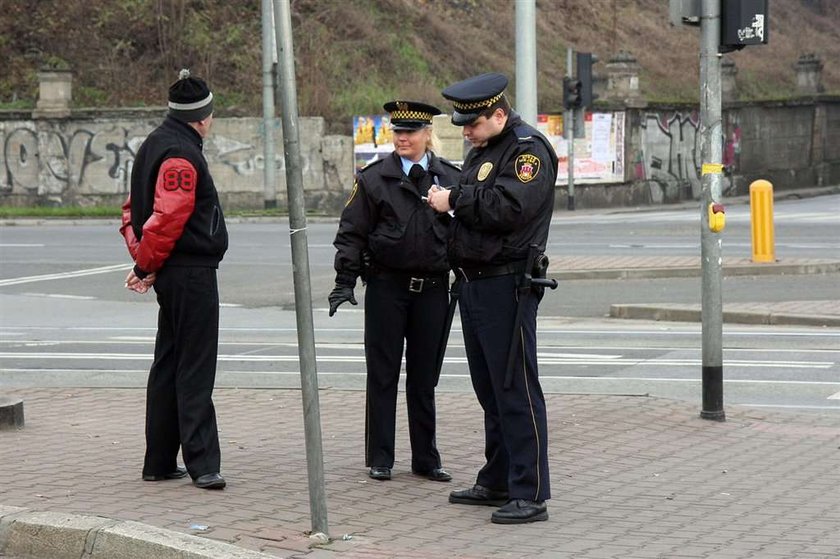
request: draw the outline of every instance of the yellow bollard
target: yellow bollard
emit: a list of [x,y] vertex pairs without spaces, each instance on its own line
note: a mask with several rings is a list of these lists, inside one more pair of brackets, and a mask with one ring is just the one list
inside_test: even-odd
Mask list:
[[750,197],[752,243],[752,261],[758,263],[775,262],[773,208],[773,186],[768,180],[755,180],[749,186]]

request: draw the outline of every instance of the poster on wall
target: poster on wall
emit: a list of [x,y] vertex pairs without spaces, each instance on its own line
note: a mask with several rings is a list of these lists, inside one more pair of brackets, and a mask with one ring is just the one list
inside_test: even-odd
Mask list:
[[394,148],[392,141],[392,132],[390,126],[390,116],[386,115],[365,115],[355,116],[353,120],[354,161],[356,171],[392,152]]
[[[574,139],[574,179],[576,183],[611,183],[624,182],[624,112],[595,113],[587,112],[584,119],[585,138]],[[563,115],[553,114],[544,114],[537,117],[537,128],[549,139],[555,150],[559,161],[556,185],[564,185],[568,183],[568,145],[563,133]]]
[[[574,141],[574,177],[576,183],[619,183],[624,181],[624,112],[585,113],[585,137]],[[353,118],[354,159],[356,171],[392,152],[393,147],[389,116],[385,115],[360,115]],[[537,117],[537,127],[549,140],[557,153],[559,162],[556,185],[565,185],[568,181],[568,156],[567,141],[563,135],[563,116],[558,114],[542,114]]]

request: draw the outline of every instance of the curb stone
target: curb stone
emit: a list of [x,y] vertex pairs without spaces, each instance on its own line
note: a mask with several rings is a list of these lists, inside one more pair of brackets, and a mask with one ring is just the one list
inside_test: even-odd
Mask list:
[[[565,270],[549,267],[548,276],[559,280],[614,279],[644,279],[700,277],[703,269],[698,265],[693,266],[645,267],[632,268]],[[786,264],[726,265],[722,266],[722,277],[780,275],[800,275],[823,274],[840,272],[840,262],[822,262],[818,263]]]
[[160,528],[133,521],[121,521],[105,517],[46,512],[31,512],[24,508],[0,506],[0,556],[8,555],[40,559],[278,559],[274,556],[241,548],[231,544]]
[[[840,316],[807,314],[782,313],[767,311],[724,311],[722,311],[723,323],[778,325],[831,327],[840,327]],[[658,305],[615,304],[610,306],[609,317],[614,318],[682,322],[701,322],[701,312],[699,308],[681,307],[673,307]]]

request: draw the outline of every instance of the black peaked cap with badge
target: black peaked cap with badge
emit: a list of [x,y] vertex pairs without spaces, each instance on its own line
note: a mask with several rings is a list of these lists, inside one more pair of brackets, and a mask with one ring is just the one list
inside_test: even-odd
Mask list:
[[508,83],[508,78],[501,73],[485,73],[467,79],[449,86],[442,91],[443,97],[453,102],[454,109],[451,120],[454,125],[461,126],[469,124],[480,116],[481,112],[487,109],[500,100]]
[[383,107],[386,111],[390,113],[390,121],[392,130],[417,130],[431,125],[434,116],[441,114],[441,110],[433,106],[421,102],[396,100],[386,103]]

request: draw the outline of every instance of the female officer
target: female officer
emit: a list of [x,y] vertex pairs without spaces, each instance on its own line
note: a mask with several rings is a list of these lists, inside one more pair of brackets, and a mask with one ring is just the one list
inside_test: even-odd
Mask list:
[[336,286],[329,296],[331,317],[344,301],[356,304],[353,291],[358,276],[366,282],[365,317],[365,348],[367,371],[367,392],[365,450],[370,477],[379,480],[389,480],[394,462],[396,403],[403,350],[405,346],[406,374],[405,385],[412,456],[411,468],[414,473],[435,481],[448,481],[452,478],[442,467],[435,440],[435,414],[434,393],[438,380],[437,359],[448,307],[448,265],[445,257],[449,215],[436,213],[422,198],[433,184],[445,186],[458,184],[459,174],[457,167],[435,155],[431,148],[437,139],[432,130],[432,118],[441,110],[422,103],[407,101],[394,101],[385,104],[384,109],[389,112],[395,150],[389,155],[368,165],[357,174],[351,194],[343,211],[335,241]]

